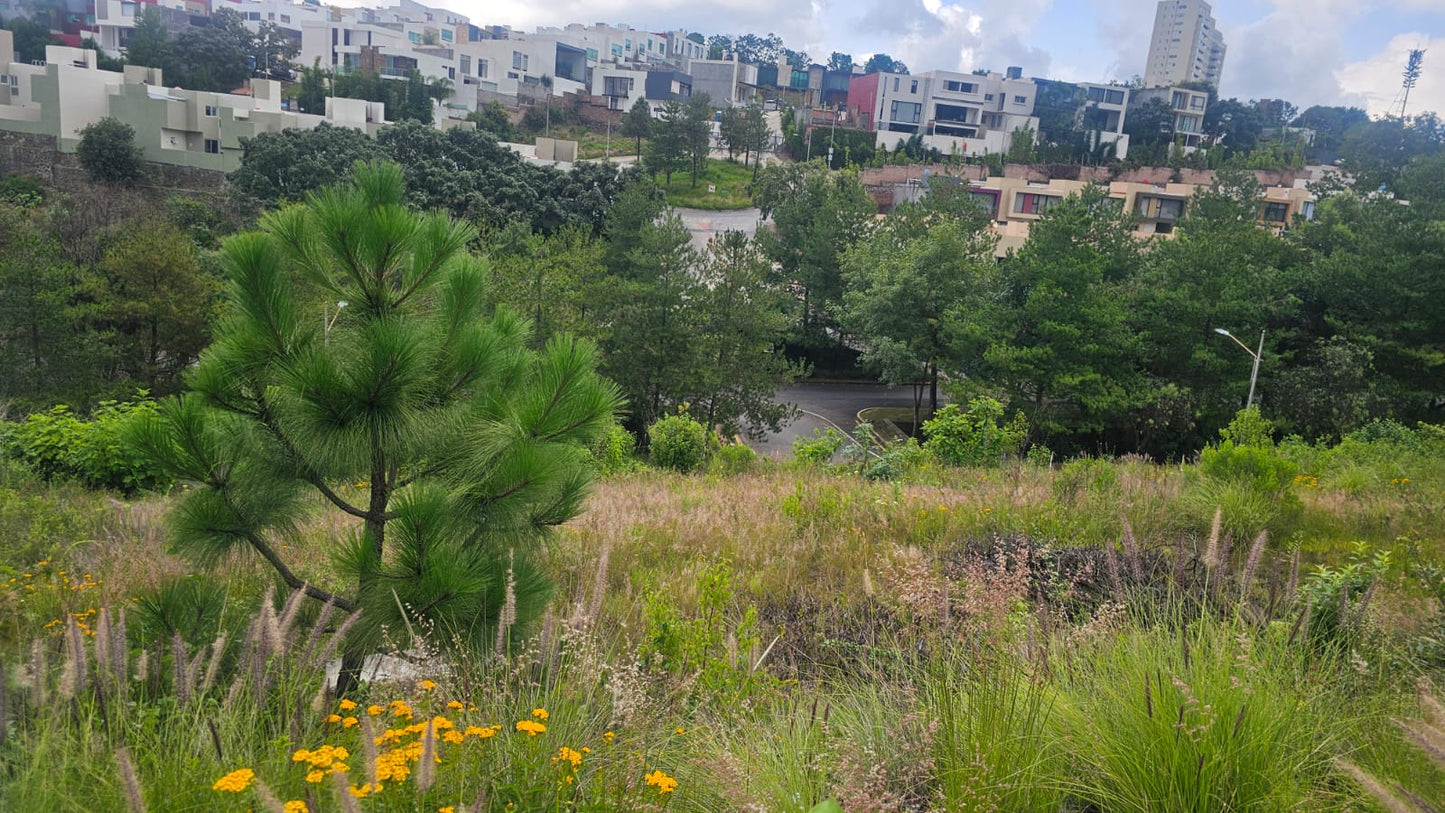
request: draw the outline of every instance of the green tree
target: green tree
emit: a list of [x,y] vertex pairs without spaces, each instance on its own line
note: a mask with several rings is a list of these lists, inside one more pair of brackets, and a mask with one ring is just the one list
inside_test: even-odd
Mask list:
[[696,345],[700,348],[693,411],[709,426],[719,426],[726,436],[746,432],[757,438],[769,431],[777,432],[785,420],[793,416],[791,407],[774,401],[779,386],[791,383],[804,372],[801,367],[788,361],[779,350],[789,324],[786,295],[771,278],[771,266],[752,240],[739,231],[728,231],[713,238],[696,274],[702,285],[696,304],[698,313]]
[[776,264],[779,282],[799,288],[796,322],[799,340],[818,345],[830,343],[826,333],[834,325],[835,309],[841,302],[844,287],[841,270],[841,257],[850,246],[867,236],[876,216],[877,207],[853,171],[829,171],[819,160],[809,164],[773,164],[762,168],[754,185],[754,199],[764,217],[772,220],[773,228],[758,231],[758,242],[765,255]]
[[144,176],[145,161],[143,152],[136,142],[133,128],[116,119],[108,117],[87,126],[80,131],[80,140],[76,151],[78,158],[92,180],[100,183],[120,185],[133,185]]
[[670,185],[672,174],[688,165],[688,147],[687,114],[682,104],[675,99],[665,102],[659,116],[651,125],[652,133],[648,151],[644,160],[649,172],[664,174],[664,183]]
[[[171,515],[177,548],[209,563],[246,547],[266,561],[289,587],[361,617],[345,645],[340,692],[352,690],[365,652],[417,625],[437,632],[435,640],[485,647],[525,628],[551,592],[535,554],[549,529],[575,516],[591,473],[582,448],[609,423],[619,403],[615,390],[595,376],[595,351],[587,342],[558,336],[541,351],[530,350],[528,324],[505,307],[485,319],[485,267],[464,251],[475,232],[440,213],[418,214],[405,209],[402,170],[391,163],[357,168],[352,185],[317,192],[306,203],[267,216],[260,231],[231,237],[223,247],[230,311],[192,377],[194,392],[161,408],[163,419],[145,424],[136,439],[174,475],[192,486]],[[335,564],[349,585],[326,581],[303,560],[289,561],[276,542],[294,535],[297,520],[319,509],[356,522],[356,532],[335,542]],[[323,325],[321,302],[344,299],[349,306]]]
[[1031,226],[1026,244],[1000,266],[1000,291],[996,303],[979,317],[960,321],[963,371],[985,386],[997,387],[1009,396],[1010,409],[1026,413],[1032,426],[1050,439],[1081,441],[1125,420],[1139,403],[1144,385],[1140,369],[1140,338],[1126,322],[1129,310],[1124,294],[1131,273],[1137,268],[1139,250],[1131,218],[1109,202],[1103,189],[1092,187],[1057,204]]
[[908,74],[909,70],[904,63],[884,53],[876,53],[869,58],[864,67],[864,73],[868,74],[881,72],[886,73]]
[[684,105],[681,123],[682,137],[686,159],[690,166],[692,179],[692,187],[696,188],[699,175],[706,163],[712,142],[712,126],[714,110],[710,97],[705,93],[694,93]]
[[103,292],[92,319],[113,348],[113,358],[119,369],[118,376],[145,386],[152,393],[163,394],[174,390],[184,372],[190,368],[208,342],[213,305],[220,286],[201,270],[192,242],[176,227],[163,221],[144,224],[128,232],[108,250],[98,269]]
[[826,66],[828,70],[851,73],[853,69],[853,59],[852,55],[834,50],[831,54]]
[[346,178],[355,162],[380,157],[382,150],[376,140],[353,128],[337,127],[324,122],[313,130],[288,129],[242,140],[242,165],[229,175],[229,181],[236,189],[260,202],[270,205],[301,201],[312,191],[338,183]]
[[599,332],[596,323],[600,316],[595,305],[599,281],[604,272],[603,259],[605,246],[590,230],[578,225],[567,226],[552,235],[535,234],[526,223],[514,220],[492,238],[489,250],[493,299],[511,307],[531,320],[537,343],[542,344],[561,333],[593,337]]
[[190,28],[174,39],[174,66],[166,66],[168,73],[174,72],[175,76],[169,79],[188,89],[229,93],[243,86],[251,75],[250,59],[256,54],[254,38],[237,12],[223,8],[210,15],[207,26]]
[[143,5],[138,8],[133,29],[124,50],[126,61],[130,64],[162,69],[166,81],[178,82],[180,78],[170,76],[176,65],[175,46],[163,21],[159,7],[152,5]]
[[468,120],[476,122],[479,129],[491,134],[499,141],[511,142],[515,140],[515,132],[509,116],[500,103],[494,101],[487,104],[483,108],[468,115]]
[[892,384],[915,385],[914,426],[920,426],[923,393],[927,389],[930,412],[938,409],[939,373],[953,371],[956,352],[954,322],[977,312],[988,300],[996,273],[993,249],[996,240],[987,229],[987,219],[977,206],[968,211],[950,207],[948,200],[942,208],[910,203],[866,239],[855,244],[843,257],[845,290],[840,324],[864,347],[862,362]]
[[46,60],[45,49],[51,41],[51,30],[47,24],[24,17],[12,17],[0,26],[12,33],[14,50],[17,61],[28,63]]
[[300,112],[315,115],[324,115],[328,93],[328,83],[332,74],[320,66],[320,57],[317,57],[312,66],[300,68],[297,84],[292,88]]
[[273,22],[261,22],[256,33],[250,36],[250,55],[254,58],[255,74],[269,78],[290,79],[291,60],[299,54],[299,43]]
[[639,96],[622,120],[621,125],[621,136],[634,138],[637,157],[642,159],[642,139],[651,136],[653,121],[650,105],[645,98]]

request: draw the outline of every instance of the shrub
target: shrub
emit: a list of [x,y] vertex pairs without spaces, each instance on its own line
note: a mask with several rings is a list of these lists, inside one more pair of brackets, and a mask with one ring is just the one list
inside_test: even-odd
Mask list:
[[1221,436],[1225,441],[1231,441],[1240,446],[1270,447],[1274,445],[1272,438],[1274,427],[1272,422],[1263,417],[1258,407],[1252,406],[1238,411],[1228,426],[1219,431]]
[[931,419],[924,422],[922,427],[926,437],[923,447],[933,453],[941,462],[956,466],[986,466],[997,465],[1004,455],[1020,453],[1028,432],[1026,420],[1021,413],[1008,423],[1003,425],[1004,406],[996,400],[986,397],[979,397],[970,401],[966,411],[955,404],[946,405]]
[[823,465],[829,463],[848,440],[847,436],[832,427],[823,429],[815,429],[811,436],[795,436],[793,443],[794,460],[810,465]]
[[1308,639],[1316,645],[1341,647],[1353,645],[1360,630],[1369,598],[1377,581],[1385,576],[1390,567],[1390,552],[1386,550],[1371,553],[1364,543],[1356,543],[1346,563],[1338,567],[1319,565],[1300,588],[1300,599],[1309,610]]
[[128,496],[144,491],[161,489],[171,482],[160,467],[141,450],[127,443],[125,438],[130,428],[157,414],[157,404],[142,394],[140,400],[128,402],[104,401],[89,422],[79,419],[63,404],[48,411],[31,415],[7,434],[7,453],[21,461],[45,480],[74,480],[92,488],[117,490]]
[[136,142],[133,128],[116,119],[107,117],[80,130],[80,142],[76,151],[81,163],[93,181],[110,184],[132,184],[142,178],[144,171],[144,154]]
[[634,456],[636,444],[635,436],[615,421],[596,441],[588,451],[599,472],[604,475],[616,474],[634,470],[639,464]]
[[675,414],[667,416],[654,423],[648,430],[650,455],[653,465],[686,473],[699,469],[707,459],[707,432],[703,426],[687,414],[684,409]]
[[720,446],[713,454],[710,465],[710,471],[725,476],[730,476],[748,472],[756,465],[758,458],[757,453],[745,444],[737,443],[731,443]]

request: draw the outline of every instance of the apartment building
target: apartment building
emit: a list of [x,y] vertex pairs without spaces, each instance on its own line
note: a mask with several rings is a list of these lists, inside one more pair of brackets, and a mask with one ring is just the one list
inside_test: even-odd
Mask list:
[[848,110],[856,127],[877,132],[877,145],[891,149],[915,135],[921,136],[925,145],[952,155],[975,155],[1007,152],[1014,132],[1023,128],[1038,132],[1038,120],[1033,114],[1036,86],[1032,80],[1022,78],[1021,68],[1009,68],[1006,74],[990,73],[985,75],[935,71],[912,75],[877,73],[853,77],[848,93]]
[[1057,143],[1080,142],[1092,152],[1102,145],[1112,145],[1113,156],[1123,161],[1128,155],[1129,136],[1123,131],[1130,101],[1131,89],[1125,86],[1095,83],[1074,83],[1034,78],[1037,92],[1033,114],[1039,119],[1039,140]]
[[1146,87],[1172,86],[1194,81],[1207,82],[1218,89],[1221,79],[1226,47],[1213,17],[1211,5],[1203,0],[1159,0],[1144,77]]
[[383,104],[342,98],[327,99],[326,115],[306,115],[283,110],[279,81],[253,79],[251,95],[212,93],[166,88],[161,70],[129,65],[121,72],[99,70],[95,50],[48,45],[45,65],[16,64],[10,32],[0,32],[0,74],[10,77],[0,95],[0,129],[55,137],[62,152],[73,152],[85,127],[110,116],[131,126],[146,160],[227,172],[240,167],[242,139],[293,128],[312,129],[323,122],[358,129],[373,135],[386,124]]
[[758,66],[731,59],[719,60],[691,59],[686,62],[687,73],[691,76],[693,93],[707,93],[716,106],[738,106],[747,104],[752,100],[758,84]]
[[1133,91],[1128,101],[1131,111],[1155,99],[1163,100],[1174,114],[1172,126],[1174,140],[1188,151],[1200,147],[1204,137],[1204,117],[1207,109],[1209,96],[1207,92],[1180,87],[1160,87]]

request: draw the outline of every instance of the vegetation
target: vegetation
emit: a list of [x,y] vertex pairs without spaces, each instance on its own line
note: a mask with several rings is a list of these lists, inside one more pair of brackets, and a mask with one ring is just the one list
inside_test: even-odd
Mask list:
[[92,180],[99,183],[119,185],[132,185],[144,176],[145,161],[142,149],[136,144],[134,129],[116,119],[107,117],[87,126],[80,131],[80,140],[76,150],[78,158]]
[[125,49],[125,63],[161,69],[166,83],[194,90],[230,93],[242,87],[252,75],[273,78],[290,78],[290,60],[299,52],[299,44],[270,22],[261,22],[258,33],[252,33],[246,26],[240,14],[229,9],[221,9],[208,16],[206,25],[193,27],[172,38],[158,7],[150,7],[137,10],[134,29]]

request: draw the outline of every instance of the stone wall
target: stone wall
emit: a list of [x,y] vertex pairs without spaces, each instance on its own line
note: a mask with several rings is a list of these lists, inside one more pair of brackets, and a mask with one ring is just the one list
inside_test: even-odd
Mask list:
[[[90,185],[90,181],[76,154],[60,152],[55,137],[46,135],[0,131],[0,172],[21,174],[37,178],[45,187],[64,192]],[[180,192],[192,195],[206,195],[221,194],[225,185],[225,175],[218,171],[156,163],[146,163],[146,178],[138,186],[143,189],[152,189],[160,193]]]

